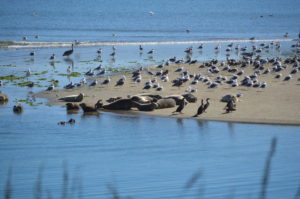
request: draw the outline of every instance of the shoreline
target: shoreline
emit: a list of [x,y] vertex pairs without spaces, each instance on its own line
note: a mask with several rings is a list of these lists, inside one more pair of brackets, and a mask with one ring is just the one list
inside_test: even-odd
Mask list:
[[[261,124],[286,125],[300,126],[300,112],[296,110],[300,109],[300,92],[298,92],[300,84],[297,80],[300,76],[300,73],[295,74],[293,78],[289,81],[283,81],[283,78],[289,73],[292,68],[291,64],[288,64],[289,69],[281,72],[283,76],[279,79],[274,79],[275,71],[265,75],[263,74],[257,78],[261,81],[265,81],[268,83],[266,88],[257,88],[240,86],[236,87],[230,87],[232,85],[222,84],[217,88],[209,88],[202,82],[196,85],[190,85],[189,81],[179,88],[171,86],[171,81],[180,75],[173,71],[182,66],[192,74],[199,70],[204,75],[207,68],[199,68],[200,63],[194,64],[173,64],[168,66],[164,66],[163,70],[169,69],[170,82],[158,82],[164,87],[163,91],[147,90],[143,90],[144,83],[153,78],[143,70],[143,78],[141,83],[136,83],[132,82],[130,75],[126,74],[127,79],[124,85],[120,87],[115,87],[115,83],[120,77],[120,75],[114,75],[110,76],[112,82],[108,85],[98,85],[94,87],[87,86],[71,89],[65,89],[50,91],[43,91],[36,94],[36,97],[48,99],[50,105],[65,105],[66,102],[58,101],[58,98],[81,93],[85,94],[83,102],[91,104],[95,104],[98,99],[102,99],[105,104],[109,104],[105,101],[111,97],[118,97],[127,98],[128,95],[133,95],[149,93],[164,96],[180,94],[186,94],[185,90],[189,86],[195,87],[199,90],[195,93],[191,93],[198,98],[197,103],[188,103],[184,109],[182,114],[173,115],[172,112],[178,107],[163,109],[156,109],[152,112],[132,111],[122,111],[122,113],[135,113],[152,116],[187,119],[192,119],[210,121],[231,122]],[[244,94],[237,103],[237,110],[229,114],[225,114],[223,109],[227,103],[219,102],[223,95],[230,94],[234,95],[238,93]],[[197,110],[200,104],[200,99],[211,98],[211,104],[206,113],[196,118],[192,117]],[[212,74],[208,77],[212,80],[221,75],[229,78],[233,76],[233,73],[226,72],[222,71],[218,74]],[[250,75],[253,71],[252,67],[243,68],[246,74]],[[151,67],[153,73],[162,69]],[[101,83],[105,78],[104,76],[96,79]],[[272,69],[272,64],[266,64],[266,67]],[[106,112],[114,112],[116,111],[103,110]],[[243,78],[239,76],[239,81]]]
[[[206,40],[184,41],[134,41],[130,42],[122,41],[82,41],[75,43],[76,47],[83,47],[102,46],[135,45],[158,45],[191,44],[198,44],[221,43],[246,43],[253,42],[251,43],[260,42],[286,42],[297,41],[300,39],[294,38],[275,38],[271,39],[253,39],[255,40],[249,39],[216,39]],[[15,49],[24,48],[57,48],[70,47],[73,42],[60,42],[40,41],[0,41],[0,49],[12,49],[17,48]]]

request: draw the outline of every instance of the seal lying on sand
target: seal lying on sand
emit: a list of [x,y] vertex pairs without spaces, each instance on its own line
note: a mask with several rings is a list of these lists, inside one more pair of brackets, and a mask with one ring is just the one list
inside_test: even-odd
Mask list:
[[116,101],[122,98],[123,97],[113,97],[109,98],[108,100],[105,100],[109,103],[115,102]]
[[134,101],[142,104],[145,103],[149,103],[154,102],[162,98],[160,95],[146,94],[137,94],[139,95],[129,96],[129,98],[130,98]]
[[59,100],[67,102],[81,102],[83,99],[84,95],[85,94],[81,93],[78,95],[72,95],[60,98],[59,99]]
[[157,103],[152,102],[147,104],[141,104],[133,101],[132,103],[132,107],[136,107],[139,111],[152,111],[157,108]]
[[157,109],[171,108],[176,106],[176,102],[175,99],[171,98],[168,98],[164,99],[159,99],[156,103],[157,105]]
[[133,105],[131,104],[133,104],[131,99],[120,99],[107,105],[103,105],[102,108],[110,110],[129,110],[131,109]]
[[236,96],[228,94],[228,95],[223,96],[220,101],[222,102],[226,102],[227,103],[231,101],[232,99],[234,103],[238,102],[238,98]]
[[136,108],[141,111],[153,111],[157,106],[157,104],[152,102],[150,103],[142,104],[132,100],[133,99],[120,99],[107,105],[103,105],[101,100],[98,101],[95,106],[97,108],[101,108],[111,110],[131,110],[132,108]]
[[174,99],[176,103],[176,105],[179,105],[180,103],[184,98],[182,95],[172,95],[164,97],[164,99]]
[[96,109],[95,105],[89,105],[85,103],[81,103],[80,106],[84,112],[97,112],[97,107]]
[[190,93],[186,94],[181,95],[186,99],[186,101],[190,103],[194,103],[197,102],[197,97],[196,97]]

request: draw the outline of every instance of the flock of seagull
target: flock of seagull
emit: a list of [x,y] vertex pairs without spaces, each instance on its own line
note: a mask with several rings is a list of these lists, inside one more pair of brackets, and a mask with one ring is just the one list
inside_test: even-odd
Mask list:
[[[169,82],[169,69],[163,69],[170,64],[178,65],[178,68],[174,72],[179,74],[177,78],[171,81],[173,87],[179,87],[183,85],[187,82],[191,84],[187,87],[186,92],[197,92],[197,88],[191,86],[203,82],[210,88],[216,88],[223,84],[228,84],[233,87],[242,86],[263,88],[267,88],[267,82],[261,82],[258,78],[260,75],[275,72],[274,78],[280,79],[283,76],[280,72],[289,68],[288,64],[292,64],[292,68],[289,74],[283,78],[284,81],[288,81],[292,79],[294,74],[298,73],[300,69],[299,64],[300,59],[296,55],[300,53],[300,43],[299,41],[291,46],[295,52],[295,57],[283,59],[278,57],[274,58],[262,58],[259,53],[273,49],[280,49],[282,45],[278,42],[261,43],[257,46],[253,45],[250,49],[246,46],[242,47],[238,44],[229,43],[224,51],[229,52],[234,51],[239,52],[242,56],[241,60],[230,59],[228,54],[226,61],[219,61],[215,59],[201,63],[198,68],[205,68],[205,75],[200,72],[196,74],[192,74],[182,66],[179,68],[180,64],[197,64],[198,60],[192,58],[193,50],[193,46],[189,47],[184,50],[185,54],[185,59],[178,59],[175,57],[171,57],[165,62],[156,66],[159,70],[155,72],[150,71],[150,69],[145,70],[142,66],[137,70],[132,72],[132,81],[136,83],[142,82],[142,73],[145,72],[153,78],[146,81],[143,88],[147,90],[152,88],[158,91],[163,90],[163,86],[159,84],[159,79],[163,82]],[[85,77],[82,78],[79,83],[70,83],[63,88],[70,89],[87,85],[87,81],[86,77],[98,77],[106,74],[106,69],[101,65],[84,73]],[[111,83],[111,79],[108,75],[104,81],[100,82],[96,79],[89,83],[89,86],[103,85]],[[126,82],[126,78],[123,74],[120,79],[116,81],[115,86],[122,86]],[[73,54],[74,50],[74,44],[72,44],[71,49],[64,52],[62,56],[69,56]],[[254,71],[251,75],[245,75],[244,68],[249,67],[250,65]],[[214,73],[216,75],[221,73],[221,71],[231,73],[231,77],[219,75],[214,79],[212,79]],[[109,56],[116,57],[116,50],[115,46],[112,46],[112,52]],[[205,48],[204,44],[200,44],[197,48],[201,51]],[[45,90],[49,91],[54,89],[54,84],[52,84]],[[101,56],[103,51],[100,47],[96,53]],[[219,44],[214,48],[216,52],[222,48]],[[146,53],[152,55],[156,51],[152,49]],[[26,72],[26,76],[30,76],[31,72],[29,68]],[[139,51],[141,52],[145,49],[139,44]],[[56,54],[52,54],[49,59],[54,60]],[[72,72],[72,69],[69,65],[67,72]],[[36,52],[31,52],[29,56],[34,56]],[[29,88],[34,84],[28,84]],[[244,79],[240,78],[244,75]]]

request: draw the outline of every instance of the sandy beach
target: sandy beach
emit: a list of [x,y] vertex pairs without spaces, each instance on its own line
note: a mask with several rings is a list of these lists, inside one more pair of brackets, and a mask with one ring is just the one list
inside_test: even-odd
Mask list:
[[[126,98],[130,95],[143,94],[157,94],[163,96],[187,94],[186,89],[190,86],[197,88],[197,92],[191,93],[198,98],[197,103],[188,103],[185,107],[182,114],[173,114],[177,107],[164,109],[156,109],[151,112],[142,112],[134,109],[128,112],[135,113],[148,114],[158,116],[180,118],[190,118],[202,120],[228,121],[252,123],[280,124],[295,125],[300,125],[300,94],[299,90],[300,82],[296,80],[300,77],[298,73],[294,75],[290,81],[283,81],[283,78],[289,74],[293,66],[287,63],[288,69],[281,71],[282,77],[278,79],[273,77],[278,73],[272,72],[259,75],[258,80],[261,82],[267,82],[267,88],[258,88],[241,86],[233,87],[225,82],[216,88],[209,88],[204,82],[200,82],[196,85],[191,85],[191,80],[178,87],[172,87],[171,81],[179,77],[179,72],[174,71],[181,66],[192,74],[201,72],[205,76],[207,68],[199,68],[201,63],[194,64],[172,64],[168,66],[164,66],[163,70],[169,69],[169,82],[162,82],[158,77],[158,82],[163,87],[163,91],[157,91],[152,88],[148,90],[143,89],[145,82],[154,78],[145,71],[141,71],[143,79],[140,83],[136,83],[131,80],[131,74],[126,74],[126,80],[124,86],[115,86],[116,81],[122,76],[118,75],[111,76],[111,82],[107,85],[85,86],[79,88],[47,91],[42,92],[37,94],[37,97],[45,98],[49,99],[49,103],[53,105],[60,105],[64,106],[65,102],[57,100],[62,97],[84,93],[85,96],[83,102],[91,104],[95,104],[97,100],[101,99],[107,104],[106,100],[112,97],[119,97]],[[226,103],[219,101],[226,94],[236,95],[238,93],[242,94],[236,105],[237,110],[226,114],[224,108]],[[196,113],[202,99],[210,98],[210,106],[205,113],[196,118],[191,117]],[[208,74],[209,78],[213,80],[219,75],[224,76],[228,79],[235,74],[220,70],[219,74]],[[245,73],[238,78],[238,82],[255,71],[252,66],[243,68]],[[162,70],[153,66],[149,68],[153,73]],[[265,68],[273,69],[271,64],[266,64]],[[97,81],[101,82],[107,77],[100,77]],[[240,66],[235,67],[240,71]]]

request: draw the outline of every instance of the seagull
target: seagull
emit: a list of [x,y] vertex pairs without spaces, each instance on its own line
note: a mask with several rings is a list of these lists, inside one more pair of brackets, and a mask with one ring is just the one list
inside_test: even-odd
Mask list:
[[50,60],[54,60],[55,58],[55,54],[53,54],[50,56]]
[[67,71],[69,73],[73,72],[72,71],[72,70],[71,66],[68,66]]
[[111,53],[110,56],[114,57],[116,53],[115,52],[115,51]]
[[125,83],[126,77],[123,75],[124,76],[117,81],[115,86],[121,86]]
[[149,54],[153,54],[154,53],[154,49],[152,49],[147,53]]
[[99,82],[95,79],[90,85],[91,86],[96,86],[98,83]]
[[26,75],[28,78],[31,74],[31,71],[29,67],[28,70],[26,71]]
[[284,78],[284,81],[290,81],[288,80],[292,79],[292,77],[290,73],[289,75]]
[[51,84],[46,90],[46,91],[50,91],[54,89],[55,85],[54,87],[54,84]]
[[89,71],[84,74],[88,76],[93,76],[95,73],[91,68]]
[[97,51],[98,54],[102,54],[102,49],[100,47]]
[[80,80],[80,84],[81,84],[83,85],[87,83],[86,78],[84,77]]
[[102,82],[103,85],[108,84],[111,80],[109,76]]

